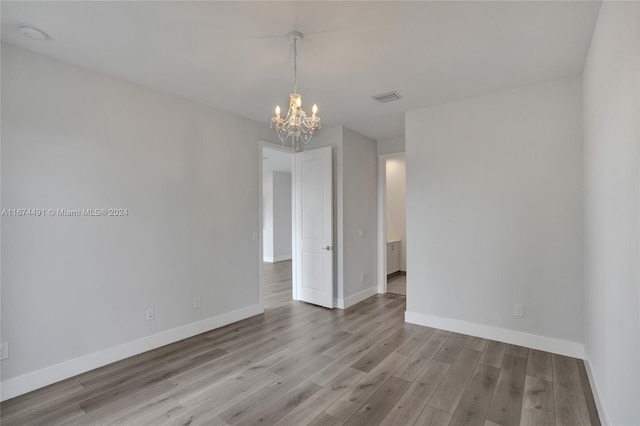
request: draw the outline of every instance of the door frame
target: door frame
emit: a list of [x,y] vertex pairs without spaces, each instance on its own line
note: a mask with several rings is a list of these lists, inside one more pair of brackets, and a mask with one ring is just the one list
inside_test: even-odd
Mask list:
[[[258,223],[258,263],[259,305],[261,310],[264,311],[264,273],[263,269],[264,257],[264,253],[263,246],[264,242],[263,229],[264,225],[263,196],[263,152],[265,148],[288,153],[293,154],[293,150],[278,144],[262,140],[258,140],[258,148],[258,214],[259,218]],[[294,301],[296,294],[296,286],[295,278],[292,276],[292,288]],[[294,212],[293,194],[293,184],[292,187],[292,231],[294,230],[293,216]],[[295,243],[295,238],[292,232],[292,246]],[[294,245],[291,250],[295,249]]]
[[386,250],[387,220],[386,203],[387,198],[386,183],[386,161],[390,159],[403,158],[406,160],[406,156],[405,152],[397,152],[399,153],[381,154],[378,157],[378,183],[377,187],[378,201],[378,253],[378,293],[385,294],[387,291]]

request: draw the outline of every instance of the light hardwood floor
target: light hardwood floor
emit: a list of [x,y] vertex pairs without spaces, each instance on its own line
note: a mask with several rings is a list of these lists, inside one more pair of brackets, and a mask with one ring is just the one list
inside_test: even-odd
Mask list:
[[265,265],[265,313],[261,315],[118,362],[2,403],[1,425],[202,425],[448,425],[586,425],[599,423],[582,361],[525,348],[404,323],[405,297],[397,295],[376,295],[346,310],[329,310],[291,300],[290,261]]

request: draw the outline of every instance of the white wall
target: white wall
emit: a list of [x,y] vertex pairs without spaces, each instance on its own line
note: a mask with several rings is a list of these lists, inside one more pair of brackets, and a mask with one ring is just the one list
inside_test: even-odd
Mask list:
[[276,261],[291,259],[292,251],[292,194],[291,173],[281,172],[274,171],[272,176],[273,182],[273,256]]
[[[407,267],[410,272],[407,282],[407,318],[444,326],[456,324],[503,339],[507,336],[524,344],[580,355],[583,339],[583,219],[581,81],[578,76],[543,84],[407,112],[406,117],[407,202]],[[525,318],[513,317],[513,304],[525,304]]]
[[393,158],[386,160],[386,197],[387,241],[401,241],[400,266],[401,271],[406,271],[406,163],[405,158]]
[[[259,139],[268,140],[272,135],[267,126],[3,44],[2,49],[2,208],[128,208],[127,217],[2,217],[2,340],[10,343],[10,358],[2,362],[3,398],[121,357],[210,326],[259,312],[258,262],[259,244],[252,236],[258,229],[258,201]],[[155,307],[155,321],[145,321],[145,309]],[[193,297],[202,296],[202,309],[193,310]]]
[[[376,186],[377,166],[376,141],[345,128],[343,134],[344,164],[343,176],[344,182],[344,260],[344,298],[360,295],[365,295],[369,296],[377,292],[377,191]],[[364,273],[364,281],[361,280]]]
[[267,172],[263,173],[263,260],[266,262],[273,262],[274,254],[274,227],[273,208],[274,202],[273,198],[274,192],[274,182],[272,170]]
[[377,154],[380,155],[394,153],[405,152],[405,137],[395,137],[397,138],[383,139],[377,141]]
[[640,139],[640,2],[603,2],[586,63],[583,79],[585,160],[584,167],[585,191],[585,256],[586,312],[585,342],[592,382],[601,403],[601,412],[612,425],[640,425],[640,282],[639,269]]

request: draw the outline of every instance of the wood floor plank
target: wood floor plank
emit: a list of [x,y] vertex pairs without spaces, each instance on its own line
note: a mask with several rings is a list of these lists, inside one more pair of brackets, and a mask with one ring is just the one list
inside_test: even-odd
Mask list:
[[550,353],[533,349],[530,349],[528,356],[527,370],[526,374],[530,376],[542,379],[551,382],[553,381],[552,364],[551,354]]
[[[162,362],[166,364],[170,364],[174,362],[201,356],[202,354],[214,351],[217,353],[223,351],[222,349],[218,347],[218,342],[203,338],[196,340],[194,339],[192,344],[189,346],[183,346],[178,350],[160,352],[152,359]],[[85,385],[88,385],[84,382]]]
[[9,400],[2,403],[1,410],[2,420],[5,421],[18,415],[22,415],[44,404],[49,404],[65,397],[79,394],[86,388],[76,380],[67,380]]
[[503,361],[498,380],[494,396],[487,414],[487,419],[503,426],[519,426],[524,392],[524,384],[526,372],[526,366],[527,362],[526,358],[514,355],[505,355]]
[[352,333],[351,336],[335,345],[331,348],[322,354],[335,359],[339,358],[356,347],[362,344],[362,341],[366,339],[369,335],[366,333]]
[[436,360],[431,360],[425,368],[423,372],[391,410],[381,423],[381,425],[391,426],[402,425],[406,424],[411,425],[417,420],[427,403],[450,368],[450,365]]
[[350,426],[363,425],[375,425],[379,424],[393,407],[398,399],[406,392],[410,385],[410,382],[391,376],[365,403],[345,424]]
[[[213,382],[224,379],[248,368],[264,366],[264,360],[274,360],[274,362],[279,362],[282,356],[290,356],[291,352],[282,352],[288,349],[280,340],[275,338],[257,347],[250,346],[240,353],[232,352],[217,359],[211,362],[205,363],[184,372],[172,376],[166,379],[187,393],[190,389],[196,389],[200,387],[205,387]],[[270,362],[268,366],[274,365]]]
[[160,369],[169,370],[166,365],[156,360],[145,361],[138,365],[133,365],[128,368],[109,374],[96,376],[86,380],[82,380],[81,382],[85,389],[90,390],[96,388],[103,388],[119,386],[136,378],[142,376],[156,372]]
[[576,359],[554,354],[552,355],[553,373],[553,389],[556,426],[583,425],[589,425],[591,424],[578,371]]
[[305,425],[310,423],[315,419],[341,396],[351,387],[354,385],[367,373],[348,367],[339,374],[339,375],[313,395],[290,412],[275,424],[279,426],[296,425]]
[[227,351],[219,348],[203,351],[192,357],[185,357],[173,360],[169,362],[164,363],[173,374],[179,374],[185,371],[187,371],[198,366],[215,360],[228,353]]
[[106,424],[110,425],[118,423],[131,423],[128,419],[141,418],[148,414],[155,413],[163,407],[174,404],[174,400],[165,391],[162,383],[149,387],[145,388],[139,392],[116,400],[82,416],[78,424],[92,425],[95,424]]
[[330,349],[344,340],[352,336],[352,333],[342,330],[337,330],[333,331],[329,330],[318,334],[317,329],[312,335],[306,338],[302,339],[297,343],[291,346],[292,349],[301,351],[305,351],[311,355],[318,355]]
[[[67,425],[80,420],[85,413],[77,404],[72,405],[66,405],[56,410],[49,412],[42,416],[27,423],[16,423],[16,425],[27,426],[50,426]],[[4,422],[1,424],[11,426],[12,422]]]
[[553,388],[552,383],[540,377],[527,375],[525,379],[525,386],[520,425],[523,426],[555,426],[553,392]]
[[[98,368],[78,375],[75,379],[80,383],[91,379],[91,378],[96,376],[109,377],[116,375],[122,372],[153,361],[157,359],[159,353],[159,349],[154,349],[154,350],[133,356]],[[190,343],[196,342],[200,340],[201,336],[195,336],[194,338],[188,339]],[[181,342],[177,342],[176,345],[181,344]]]
[[426,406],[420,416],[414,424],[416,426],[441,426],[448,425],[452,417],[452,414],[429,406]]
[[[323,387],[338,375],[346,368],[351,366],[357,360],[363,357],[376,346],[378,342],[383,341],[397,330],[395,327],[384,327],[380,330],[372,331],[370,335],[364,340],[359,342],[359,344],[351,348],[351,350],[345,353],[326,367],[315,374],[309,379]],[[323,355],[328,355],[328,352],[324,352]]]
[[464,348],[466,344],[469,339],[469,336],[463,335],[456,333],[452,333],[444,342],[438,353],[435,354],[433,358],[439,361],[448,363],[453,364],[463,348]]
[[421,373],[428,363],[439,350],[450,333],[440,330],[438,330],[417,349],[412,355],[396,372],[393,376],[410,381],[414,381]]
[[121,419],[117,422],[113,423],[112,426],[146,425],[165,425],[175,419],[187,413],[188,411],[176,401],[170,398],[164,400],[152,410],[144,410],[144,412],[135,413],[134,415],[126,419]]
[[479,337],[470,337],[465,347],[481,352],[483,352],[486,347],[487,343],[487,340]]
[[173,389],[175,385],[165,380],[166,378],[170,377],[172,373],[166,370],[160,370],[127,382],[121,385],[106,388],[103,392],[89,398],[80,401],[79,406],[87,413],[109,404],[119,399],[124,398],[151,387],[157,388],[157,392],[161,393],[169,391]]
[[451,336],[451,332],[443,330],[436,330],[418,349],[413,355],[414,356],[429,360],[435,355],[442,346],[449,336]]
[[209,417],[214,417],[256,392],[280,379],[280,377],[270,371],[261,370],[256,372],[245,372],[220,382],[215,382],[210,386],[199,391],[191,393],[179,399],[180,403],[191,410],[199,416],[203,416],[205,411]]
[[[356,326],[345,327],[345,331],[359,335],[366,335],[370,336],[372,332],[376,332],[380,333],[386,329],[391,329],[396,330],[405,324],[402,315],[402,307],[398,307],[397,309],[379,314],[367,314],[362,316],[361,323]],[[341,354],[328,354],[335,358],[341,356],[344,352]]]
[[[247,397],[221,413],[220,417],[231,425],[242,424],[248,419],[254,419],[258,410],[264,409],[284,396],[303,382],[317,370],[330,362],[331,358],[321,355],[301,366],[297,369],[290,372],[287,375]],[[313,384],[317,390],[320,386]]]
[[345,423],[325,413],[321,413],[313,422],[309,423],[309,426],[341,426]]
[[403,328],[401,328],[394,332],[391,336],[374,348],[364,356],[353,364],[351,367],[365,372],[370,372],[374,368],[392,352],[415,334]]
[[377,328],[381,325],[388,324],[395,328],[404,324],[403,317],[403,305],[397,306],[393,308],[388,308],[382,304],[371,309],[364,309],[358,312],[356,317],[350,322],[343,327],[344,330],[355,334],[366,334],[373,328]]
[[577,365],[580,379],[586,404],[587,404],[587,409],[592,426],[600,426],[601,424],[599,417],[592,390],[586,370],[585,364],[583,360],[577,360]]
[[476,369],[457,406],[449,425],[462,426],[483,426],[496,386],[500,369],[484,364],[478,363]]
[[283,376],[288,374],[306,365],[310,359],[313,359],[319,356],[326,360],[328,364],[333,360],[323,355],[312,355],[313,349],[308,351],[303,351],[295,352],[289,357],[270,367],[269,370],[278,375]]
[[403,363],[406,361],[407,357],[393,352],[370,372],[366,374],[363,378],[352,387],[340,398],[326,410],[326,413],[342,421],[347,421],[386,380],[393,375],[394,371]]
[[479,352],[469,349],[463,347],[460,354],[443,379],[428,403],[429,406],[453,414],[468,382],[474,372],[481,355]]
[[273,402],[259,406],[253,407],[251,415],[246,415],[240,420],[236,419],[236,422],[232,422],[223,417],[223,419],[233,425],[242,425],[251,426],[261,424],[268,425],[272,425],[290,412],[321,389],[321,387],[309,381],[303,381],[280,398]]
[[505,354],[506,349],[507,345],[505,343],[493,341],[488,341],[485,349],[483,352],[479,362],[485,364],[498,368],[502,367],[502,361]]
[[[333,361],[328,365],[309,378],[309,380],[321,386],[325,386],[337,377],[346,369],[350,368],[354,361],[354,357],[347,354],[342,357]],[[357,353],[356,358],[361,356],[361,353]],[[367,353],[366,349],[363,353]],[[357,370],[364,374],[361,370]]]
[[509,344],[507,347],[505,354],[508,355],[516,356],[524,358],[527,358],[528,356],[529,349],[521,346]]
[[424,344],[427,340],[435,331],[435,329],[427,327],[420,327],[409,339],[399,346],[396,350],[397,353],[407,356],[411,356],[416,350]]
[[[219,417],[207,418],[205,421],[199,418],[191,412],[188,412],[185,414],[170,420],[162,426],[232,426]],[[156,424],[154,425],[148,425],[151,426],[159,426]]]

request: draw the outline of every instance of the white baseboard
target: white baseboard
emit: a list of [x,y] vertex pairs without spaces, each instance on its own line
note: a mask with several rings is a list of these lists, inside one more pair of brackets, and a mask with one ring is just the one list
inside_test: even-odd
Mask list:
[[587,348],[585,345],[585,360],[584,358],[585,367],[591,387],[596,406],[602,425],[611,425],[607,412],[600,396],[598,382],[592,369],[591,361],[589,353]]
[[263,259],[264,262],[273,263],[292,259],[292,255],[290,254],[286,255],[285,255],[274,257],[270,257],[264,256]]
[[345,309],[358,303],[374,295],[378,294],[377,287],[372,287],[359,292],[354,295],[344,298],[342,301],[338,300],[338,308]]
[[405,321],[411,323],[483,338],[545,351],[581,359],[585,359],[584,345],[580,343],[554,338],[513,330],[478,324],[465,321],[419,313],[415,312],[405,311]]
[[0,382],[0,400],[6,400],[91,370],[174,342],[202,333],[263,313],[265,309],[260,305],[253,305],[248,307],[168,330],[149,336],[66,361],[4,381]]

